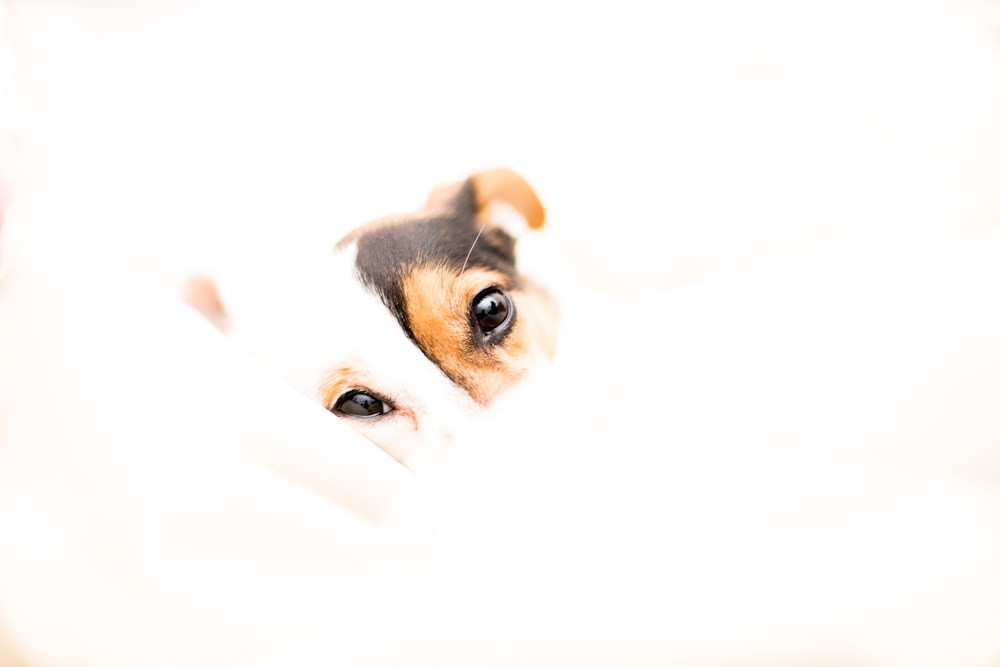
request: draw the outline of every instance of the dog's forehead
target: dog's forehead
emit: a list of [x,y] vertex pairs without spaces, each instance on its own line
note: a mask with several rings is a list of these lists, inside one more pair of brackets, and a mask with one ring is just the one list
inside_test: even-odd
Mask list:
[[515,242],[513,237],[500,227],[480,224],[460,209],[450,209],[431,215],[401,217],[369,225],[349,237],[348,243],[338,245],[339,251],[352,251],[356,278],[369,290],[378,297],[404,331],[412,337],[405,299],[404,280],[417,269],[431,267],[457,274],[471,267],[493,270],[509,276],[513,286],[517,281],[514,254]]
[[324,347],[325,357],[322,367],[326,369],[347,365],[352,366],[369,378],[372,386],[367,388],[387,393],[399,398],[398,394],[405,393],[407,400],[424,405],[453,402],[458,398],[465,399],[460,389],[454,386],[428,358],[415,346],[380,299],[360,282],[355,269],[356,249],[351,247],[337,250],[325,279],[332,287],[327,296],[336,303],[333,309],[337,314],[327,330],[327,343]]
[[353,244],[356,249],[355,264],[360,277],[369,286],[379,286],[392,281],[401,274],[417,266],[438,266],[458,271],[467,266],[477,266],[510,273],[514,270],[514,238],[499,226],[479,224],[476,220],[447,212],[436,215],[400,217],[371,227],[353,238]]

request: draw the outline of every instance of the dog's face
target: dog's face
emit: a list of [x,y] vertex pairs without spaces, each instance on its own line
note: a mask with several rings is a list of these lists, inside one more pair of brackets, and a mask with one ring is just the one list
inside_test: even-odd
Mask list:
[[336,295],[337,327],[318,382],[319,399],[333,414],[346,421],[401,462],[411,466],[444,445],[499,394],[518,381],[533,366],[547,361],[555,351],[556,309],[545,291],[518,272],[515,253],[516,239],[501,219],[517,218],[535,230],[543,225],[544,212],[532,189],[519,176],[505,169],[474,175],[463,183],[434,190],[426,207],[417,213],[377,220],[352,231],[335,247],[331,291]]

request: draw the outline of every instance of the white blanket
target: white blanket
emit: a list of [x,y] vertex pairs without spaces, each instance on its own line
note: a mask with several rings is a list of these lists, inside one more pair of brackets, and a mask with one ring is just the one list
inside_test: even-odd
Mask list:
[[[36,667],[168,665],[770,665],[991,666],[1000,662],[1000,310],[1000,243],[996,231],[1000,59],[993,5],[969,1],[809,3],[625,3],[614,10],[509,2],[499,14],[469,15],[462,6],[371,3],[350,11],[328,3],[88,5],[13,1],[18,62],[19,135],[28,149],[4,233],[0,279],[0,665]],[[87,258],[76,240],[154,252],[179,264],[215,267],[234,289],[282,270],[287,251],[329,242],[355,223],[419,205],[428,187],[498,163],[522,170],[549,207],[551,244],[524,248],[524,264],[547,268],[566,315],[559,359],[504,398],[471,438],[419,480],[235,348],[194,313],[126,274]]]
[[[417,484],[389,458],[237,352],[197,315],[128,279],[48,245],[20,258],[0,288],[0,490],[0,608],[6,652],[29,665],[286,664],[467,664],[489,655],[496,664],[747,664],[841,660],[883,665],[986,665],[1000,656],[1000,501],[996,488],[998,423],[989,408],[1000,380],[1000,355],[987,342],[1000,334],[993,310],[970,308],[996,288],[996,261],[962,240],[948,250],[937,239],[932,254],[950,268],[928,287],[904,256],[878,251],[880,272],[817,297],[815,289],[841,273],[854,253],[747,282],[666,293],[662,306],[677,326],[662,326],[657,346],[637,345],[642,361],[572,369],[575,351],[507,398],[476,437]],[[620,349],[621,342],[605,339],[602,350]]]

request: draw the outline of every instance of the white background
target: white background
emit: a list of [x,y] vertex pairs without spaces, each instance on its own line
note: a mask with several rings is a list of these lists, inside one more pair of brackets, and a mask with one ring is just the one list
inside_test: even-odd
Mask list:
[[20,200],[24,218],[69,226],[91,238],[147,247],[175,259],[224,270],[220,263],[261,264],[282,244],[330,242],[344,230],[371,218],[418,207],[431,186],[500,164],[522,171],[548,206],[552,231],[579,262],[610,271],[593,275],[597,284],[638,288],[704,272],[774,261],[861,228],[890,223],[929,223],[976,233],[995,224],[1000,206],[1000,12],[996,3],[967,1],[784,2],[463,3],[187,2],[37,2],[10,3],[21,129],[33,156],[26,177],[35,190]]

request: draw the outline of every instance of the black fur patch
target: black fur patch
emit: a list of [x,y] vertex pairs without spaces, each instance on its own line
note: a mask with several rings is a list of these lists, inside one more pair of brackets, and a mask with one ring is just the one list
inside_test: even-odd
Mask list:
[[363,285],[376,294],[393,315],[411,340],[416,341],[409,323],[404,300],[402,279],[414,268],[422,266],[442,266],[459,273],[468,258],[467,267],[480,267],[501,272],[511,277],[513,288],[518,286],[515,257],[515,239],[500,227],[493,225],[480,232],[480,223],[475,219],[478,211],[474,186],[471,180],[465,183],[447,208],[433,215],[375,228],[361,235],[357,241],[356,272]]

